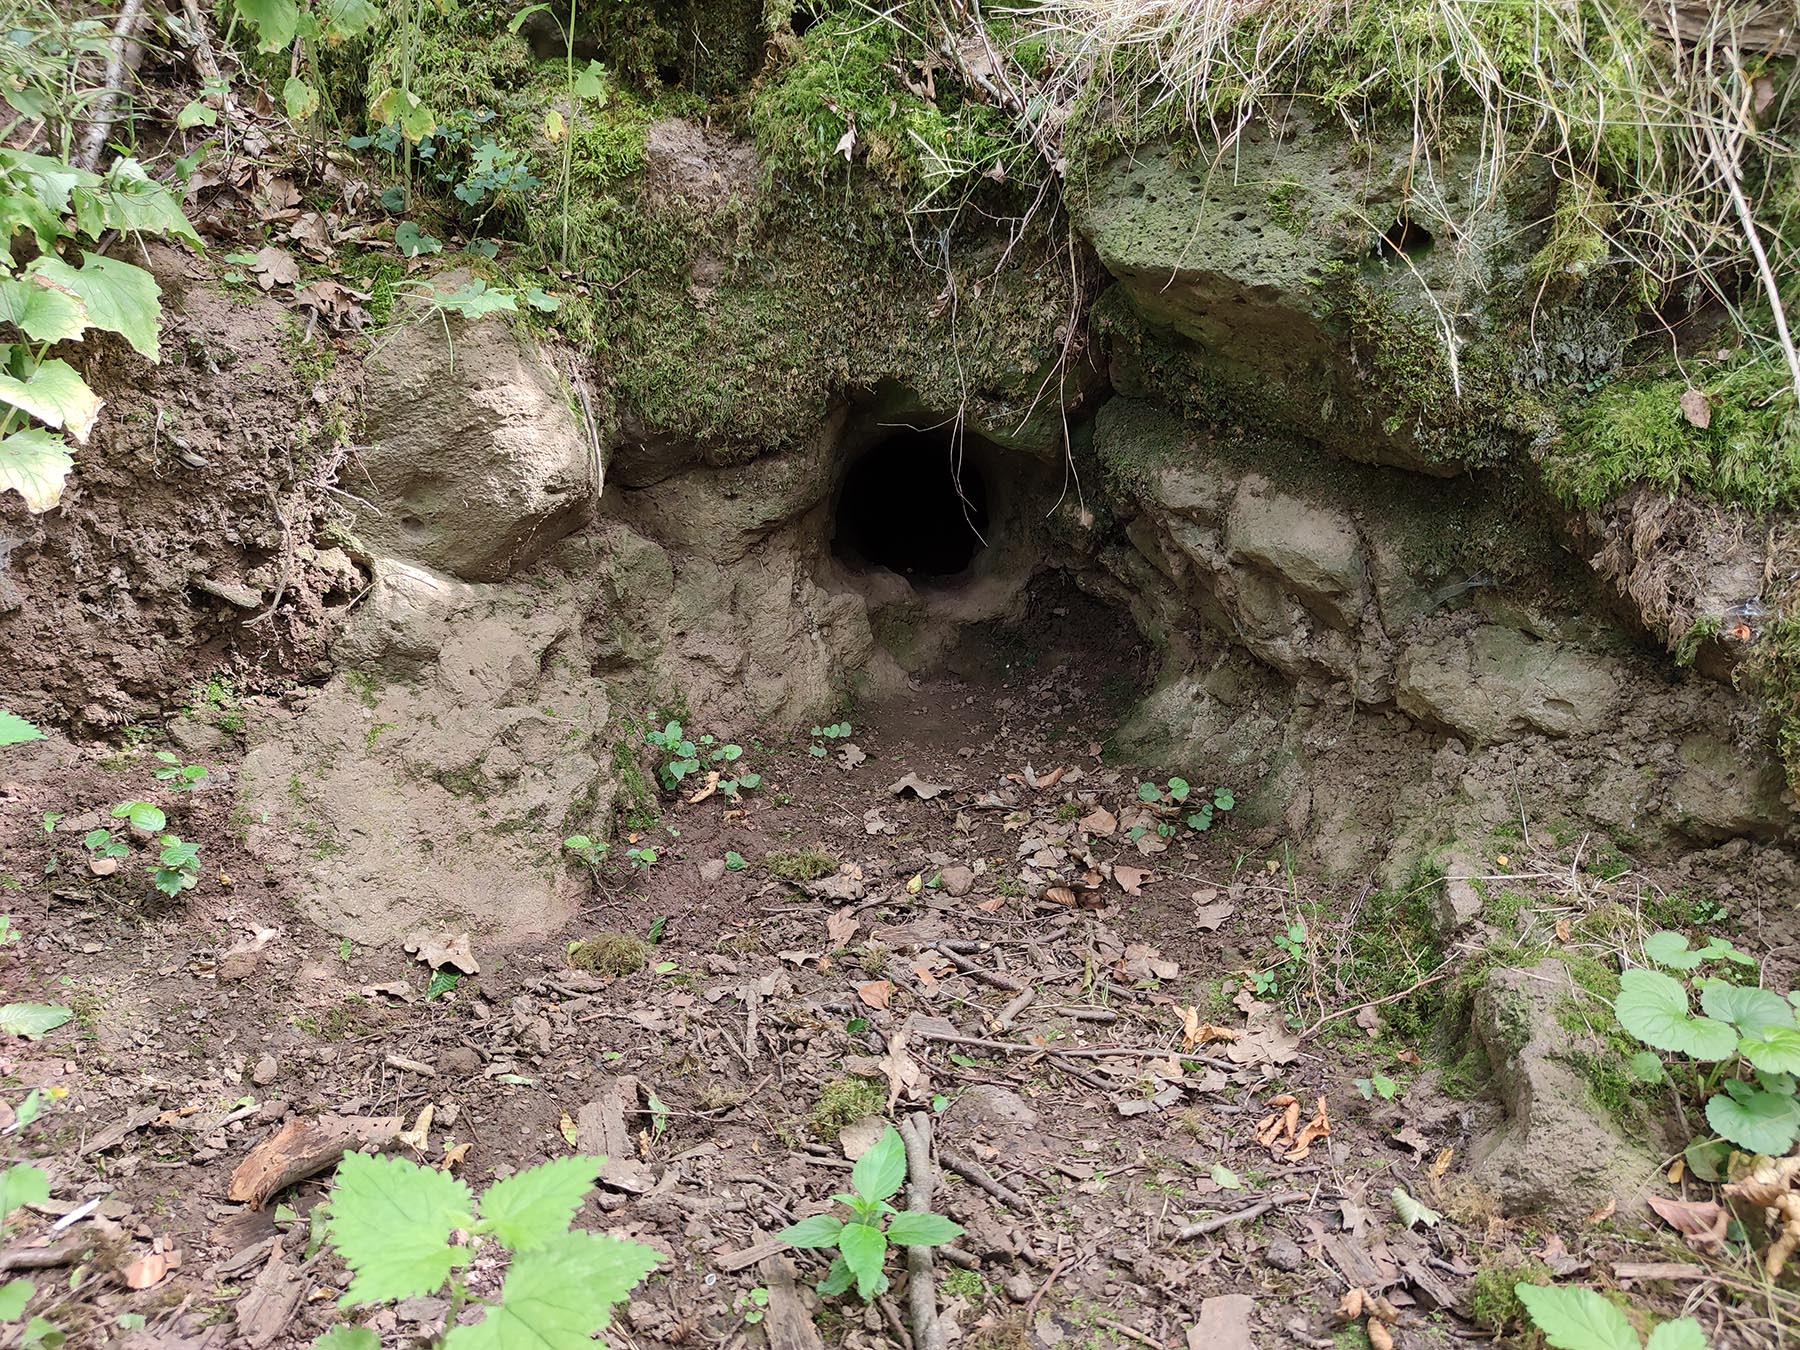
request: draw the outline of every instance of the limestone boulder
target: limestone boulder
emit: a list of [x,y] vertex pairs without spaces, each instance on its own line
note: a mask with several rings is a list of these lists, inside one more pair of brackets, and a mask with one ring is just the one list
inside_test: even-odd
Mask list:
[[1536,732],[1555,737],[1598,732],[1612,720],[1621,698],[1620,679],[1603,659],[1572,645],[1536,639],[1514,629],[1496,625],[1479,625],[1472,632],[1420,639],[1401,652],[1396,671],[1395,698],[1402,711],[1482,744],[1511,739]]
[[431,317],[401,328],[387,338],[365,365],[363,463],[354,488],[374,508],[358,512],[355,530],[368,551],[411,560],[460,580],[493,582],[517,572],[589,517],[600,490],[599,454],[576,411],[575,396],[538,344],[513,332],[499,317],[469,322]]
[[1668,807],[1679,828],[1689,836],[1712,842],[1740,835],[1772,836],[1792,824],[1793,813],[1781,768],[1761,746],[1746,749],[1707,732],[1698,731],[1681,740],[1676,756],[1678,769],[1668,789]]
[[1311,501],[1270,490],[1265,482],[1252,474],[1240,483],[1227,525],[1226,542],[1232,561],[1265,569],[1298,595],[1317,613],[1337,628],[1348,629],[1361,621],[1365,567],[1356,526],[1346,515]]

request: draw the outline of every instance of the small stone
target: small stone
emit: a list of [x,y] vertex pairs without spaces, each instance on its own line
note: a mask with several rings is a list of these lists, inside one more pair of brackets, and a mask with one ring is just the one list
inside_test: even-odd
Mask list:
[[452,1047],[439,1054],[437,1065],[439,1073],[448,1077],[466,1078],[479,1075],[482,1068],[482,1061],[478,1053],[469,1047]]
[[1006,1277],[1003,1282],[1003,1291],[1010,1300],[1016,1303],[1028,1303],[1035,1291],[1033,1282],[1030,1276],[1022,1272],[1018,1272]]
[[959,1126],[998,1129],[1014,1128],[1028,1131],[1036,1127],[1038,1116],[1034,1109],[1015,1093],[995,1085],[979,1084],[964,1091],[949,1109]]
[[944,868],[940,874],[940,884],[945,893],[953,897],[962,897],[968,895],[973,888],[975,880],[975,874],[971,868],[960,865]]
[[1273,1268],[1285,1272],[1292,1273],[1301,1270],[1305,1264],[1305,1256],[1296,1242],[1284,1236],[1278,1236],[1270,1242],[1263,1254],[1264,1261]]
[[698,863],[698,870],[701,881],[707,884],[714,884],[722,880],[727,869],[724,859],[708,859]]
[[279,1075],[280,1069],[278,1060],[272,1054],[264,1054],[254,1065],[251,1076],[254,1084],[258,1086],[267,1086],[273,1083]]
[[260,960],[260,953],[253,951],[232,951],[220,955],[215,966],[218,980],[229,982],[239,982],[247,979],[256,973]]

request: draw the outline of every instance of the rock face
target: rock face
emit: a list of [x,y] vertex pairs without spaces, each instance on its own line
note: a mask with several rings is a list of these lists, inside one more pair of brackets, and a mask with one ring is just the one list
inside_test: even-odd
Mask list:
[[518,337],[497,317],[471,322],[433,317],[398,329],[367,362],[364,400],[366,482],[357,488],[378,510],[358,514],[356,532],[371,551],[410,559],[465,581],[499,581],[527,565],[588,517],[600,492],[599,446],[589,439],[575,411],[575,395],[533,343]]
[[606,688],[590,673],[591,648],[582,637],[582,610],[572,591],[553,598],[461,583],[410,564],[378,559],[374,588],[339,649],[344,668],[300,710],[255,721],[240,783],[253,848],[268,865],[293,877],[302,905],[325,930],[366,942],[385,942],[427,927],[467,928],[476,935],[515,939],[552,932],[571,915],[579,892],[561,857],[560,840],[575,829],[604,833],[615,793],[604,738],[611,714]]
[[1466,634],[1407,649],[1398,666],[1395,688],[1396,701],[1404,711],[1434,724],[1454,729],[1476,744],[1514,738],[1534,730],[1554,737],[1594,733],[1612,720],[1621,692],[1620,682],[1601,659],[1569,645],[1538,639],[1514,629],[1484,623]]
[[1611,1199],[1623,1215],[1639,1214],[1661,1168],[1648,1152],[1619,1137],[1591,1095],[1572,1059],[1577,1035],[1563,1028],[1557,1017],[1560,1003],[1579,994],[1565,965],[1548,958],[1532,968],[1491,970],[1474,1001],[1474,1033],[1493,1070],[1493,1087],[1507,1115],[1502,1125],[1473,1145],[1472,1177],[1498,1199],[1508,1216],[1541,1213],[1569,1219],[1582,1218]]

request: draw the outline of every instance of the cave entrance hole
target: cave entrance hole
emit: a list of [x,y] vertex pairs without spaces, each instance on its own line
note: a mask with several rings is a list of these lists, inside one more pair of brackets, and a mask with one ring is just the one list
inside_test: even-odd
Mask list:
[[949,427],[892,429],[851,462],[838,497],[832,540],[833,555],[855,570],[885,569],[915,582],[946,582],[966,574],[989,540],[989,486],[982,465],[987,460],[986,445]]

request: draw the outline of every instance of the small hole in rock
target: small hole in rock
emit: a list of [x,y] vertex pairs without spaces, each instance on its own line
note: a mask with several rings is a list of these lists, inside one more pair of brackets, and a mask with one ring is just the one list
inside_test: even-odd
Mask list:
[[885,568],[913,580],[947,579],[966,572],[983,546],[988,524],[988,491],[969,437],[958,457],[950,428],[923,430],[907,428],[894,432],[862,454],[850,466],[838,500],[832,543],[834,555],[857,569]]
[[821,17],[812,4],[801,4],[796,6],[791,17],[791,28],[796,37],[803,36]]
[[1402,214],[1376,241],[1371,250],[1373,255],[1384,260],[1393,260],[1403,256],[1416,256],[1430,249],[1434,241],[1430,232],[1406,214]]

